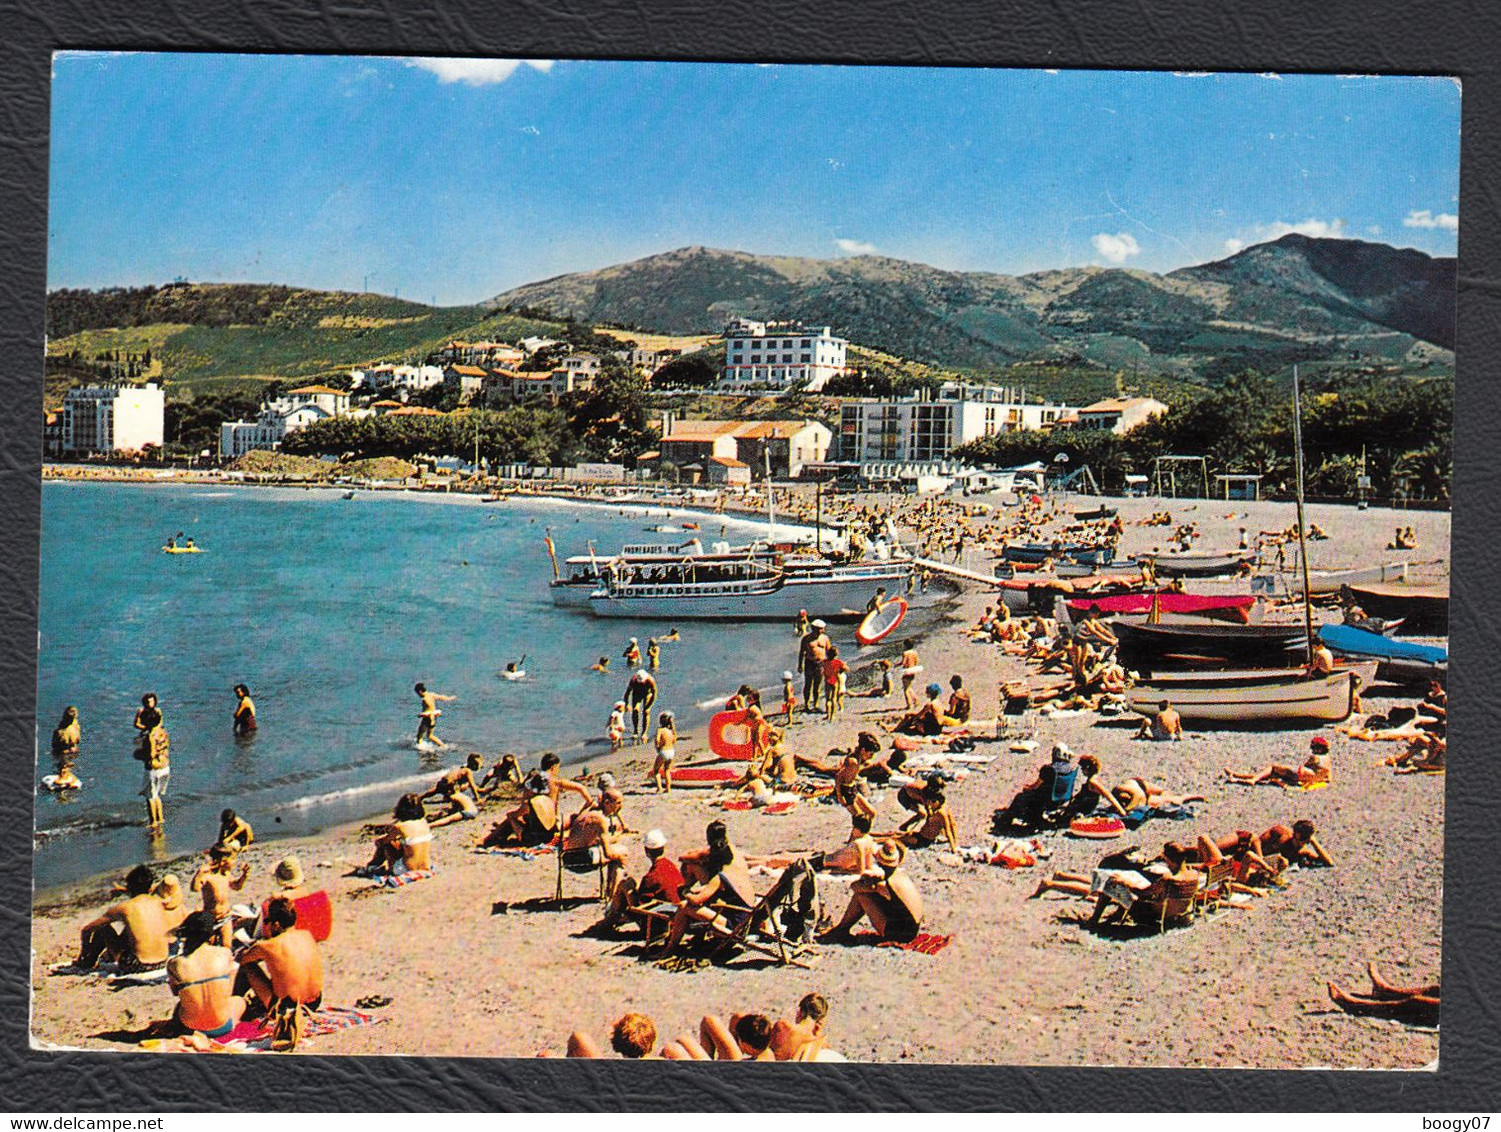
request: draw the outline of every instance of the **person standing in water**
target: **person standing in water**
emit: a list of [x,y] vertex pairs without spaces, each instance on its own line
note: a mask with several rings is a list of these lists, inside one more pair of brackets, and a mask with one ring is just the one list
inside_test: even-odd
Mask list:
[[625,692],[624,700],[630,712],[633,733],[637,741],[644,740],[651,724],[651,709],[658,695],[658,688],[655,680],[646,669],[639,669],[628,682]]
[[136,713],[134,724],[140,735],[134,754],[135,758],[145,765],[145,778],[141,795],[147,798],[148,826],[159,829],[164,823],[162,799],[170,777],[169,752],[169,736],[163,724],[163,716],[157,705],[157,697],[149,692],[142,697],[142,706]]
[[648,640],[647,655],[648,665],[650,670],[655,671],[659,669],[660,655],[660,647],[656,639],[653,638]]
[[456,697],[429,691],[425,685],[419,682],[413,687],[420,700],[421,708],[415,742],[429,741],[436,745],[441,745],[441,741],[436,738],[435,729],[437,718],[442,714],[437,705],[437,701],[452,702]]
[[81,742],[81,728],[76,707],[70,705],[65,708],[60,721],[51,738],[51,750],[60,770],[68,768],[78,755]]
[[234,686],[234,693],[237,698],[237,704],[233,717],[233,733],[238,736],[252,735],[257,729],[256,710],[247,686],[242,683]]

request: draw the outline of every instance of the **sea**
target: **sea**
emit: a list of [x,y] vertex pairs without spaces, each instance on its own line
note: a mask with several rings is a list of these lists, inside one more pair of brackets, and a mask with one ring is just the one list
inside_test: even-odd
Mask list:
[[[745,519],[537,499],[488,503],[472,495],[360,490],[352,501],[329,489],[49,481],[43,488],[34,876],[38,891],[202,850],[215,840],[221,810],[231,807],[252,824],[259,840],[313,833],[339,823],[388,813],[396,798],[478,751],[489,765],[500,752],[516,752],[525,767],[547,749],[578,767],[607,753],[606,720],[630,673],[622,657],[628,638],[664,635],[669,624],[598,619],[551,605],[545,534],[550,530],[559,558],[634,543],[683,541],[692,533],[651,533],[649,526],[701,521],[703,540],[745,541],[765,528]],[[658,708],[675,710],[681,730],[692,732],[743,681],[779,699],[779,673],[795,666],[796,638],[790,624],[683,622],[680,642],[662,644]],[[141,764],[132,758],[134,713],[146,691],[158,695],[172,745],[165,832],[153,838],[145,829]],[[84,738],[75,767],[84,788],[59,796],[40,788],[41,776],[54,772],[49,736],[69,704],[78,708]],[[423,753],[414,748],[418,681],[447,696],[437,731],[445,750]],[[247,739],[231,734],[237,683],[250,686],[260,729]],[[161,547],[180,531],[205,552],[169,555]],[[527,673],[522,681],[500,676],[511,660]],[[608,676],[588,670],[601,655],[612,659]],[[937,611],[912,616],[914,632]]]

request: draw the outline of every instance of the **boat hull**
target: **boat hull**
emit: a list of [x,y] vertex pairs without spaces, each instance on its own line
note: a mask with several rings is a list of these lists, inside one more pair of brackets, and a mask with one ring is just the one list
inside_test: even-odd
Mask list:
[[[1309,594],[1314,597],[1326,597],[1336,595],[1342,586],[1405,581],[1408,575],[1408,563],[1402,562],[1385,564],[1367,568],[1337,571],[1311,571],[1309,581]],[[1289,588],[1292,595],[1301,596],[1303,590],[1301,572],[1294,570],[1290,576]]]
[[1138,556],[1136,561],[1152,564],[1156,574],[1161,577],[1207,578],[1232,574],[1245,563],[1254,562],[1256,556],[1251,552],[1226,552],[1211,554],[1199,554],[1191,553],[1147,555]]
[[828,620],[862,620],[867,604],[878,588],[885,587],[889,593],[905,585],[911,569],[893,564],[855,573],[844,572],[835,577],[791,576],[772,586],[754,584],[720,587],[662,586],[595,590],[588,599],[588,610],[598,617],[652,620],[790,620],[803,609],[811,616]]
[[1206,681],[1197,687],[1178,682],[1137,684],[1127,695],[1130,709],[1147,717],[1157,712],[1159,702],[1166,699],[1186,724],[1218,726],[1309,725],[1343,721],[1354,711],[1358,674],[1348,669],[1324,677],[1278,677],[1261,681],[1232,680],[1221,682]]
[[1304,629],[1300,626],[1264,625],[1173,621],[1156,624],[1118,619],[1111,624],[1119,640],[1119,654],[1123,664],[1144,673],[1163,668],[1199,667],[1244,668],[1281,668],[1287,664],[1290,652],[1304,645]]
[[1448,634],[1449,610],[1449,586],[1410,586],[1398,583],[1369,583],[1350,587],[1355,599],[1367,615],[1390,620],[1403,619],[1402,632],[1409,634],[1432,633],[1436,635]]

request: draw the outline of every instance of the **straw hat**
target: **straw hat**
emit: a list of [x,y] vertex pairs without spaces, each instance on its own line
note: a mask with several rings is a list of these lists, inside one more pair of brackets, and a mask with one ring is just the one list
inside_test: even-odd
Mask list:
[[875,853],[875,862],[885,870],[893,870],[900,866],[906,855],[906,848],[902,843],[895,841],[884,841]]
[[279,862],[274,871],[275,877],[283,889],[295,888],[302,886],[305,880],[303,870],[299,860],[296,856],[288,856]]
[[182,905],[182,890],[179,878],[175,874],[169,873],[163,876],[156,886],[155,891],[161,901],[164,908],[169,911],[176,911]]
[[815,619],[811,622],[812,628],[823,629],[827,627],[825,620],[820,619]]

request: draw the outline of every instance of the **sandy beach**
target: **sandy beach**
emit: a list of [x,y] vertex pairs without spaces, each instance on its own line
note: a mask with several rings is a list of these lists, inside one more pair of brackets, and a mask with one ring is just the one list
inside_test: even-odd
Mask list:
[[[1118,842],[1098,843],[1050,833],[1041,839],[1051,857],[1026,870],[943,862],[937,849],[911,853],[906,864],[928,907],[925,930],[954,937],[936,956],[870,947],[821,946],[807,970],[742,959],[689,972],[666,971],[635,957],[628,941],[585,934],[599,913],[593,877],[564,875],[565,907],[552,907],[555,861],[474,854],[468,846],[505,807],[492,801],[480,821],[435,830],[437,876],[393,891],[344,874],[370,854],[359,824],[311,838],[258,843],[241,856],[253,866],[246,895],[270,896],[275,861],[293,851],[334,901],[334,933],[324,949],[327,1002],[348,1006],[369,995],[389,996],[384,1022],[312,1039],[307,1053],[496,1057],[558,1053],[575,1027],[604,1041],[615,1018],[631,1009],[653,1017],[663,1038],[695,1029],[704,1012],[757,1011],[788,1018],[802,994],[816,990],[830,1000],[829,1045],[852,1060],[1162,1067],[1426,1067],[1439,1057],[1437,1032],[1344,1015],[1329,1002],[1324,981],[1363,986],[1368,959],[1405,982],[1438,979],[1442,907],[1443,776],[1397,776],[1379,762],[1395,745],[1356,742],[1333,732],[1334,785],[1309,792],[1227,785],[1220,769],[1300,760],[1309,730],[1193,732],[1178,744],[1133,741],[1133,728],[1088,713],[1048,719],[1031,712],[1012,726],[1040,750],[1017,754],[1003,741],[979,746],[997,759],[952,785],[948,794],[963,845],[988,841],[991,813],[1031,777],[1053,741],[1096,756],[1109,783],[1138,774],[1208,799],[1192,822],[1152,822]],[[1296,872],[1285,890],[1160,936],[1122,938],[1085,930],[1070,919],[1090,909],[1083,900],[1027,896],[1052,869],[1089,870],[1102,854],[1135,842],[1154,853],[1165,840],[1262,828],[1299,817],[1311,818],[1337,867]],[[76,952],[78,927],[106,904],[107,879],[102,878],[35,897],[32,1032],[37,1047],[131,1050],[124,1034],[172,1012],[171,994],[162,986],[112,988],[104,978],[47,975]],[[1309,547],[1313,567],[1351,566],[1401,558],[1424,563],[1422,579],[1448,578],[1449,514],[1313,505],[1308,516],[1332,536]],[[997,684],[1025,673],[1023,662],[962,635],[993,595],[970,586],[948,599],[947,618],[918,645],[929,677],[963,674],[980,720],[997,716]],[[1162,507],[1202,527],[1201,547],[1234,547],[1237,528],[1276,529],[1294,522],[1289,504],[1109,499],[1126,521],[1123,554],[1164,542],[1162,530],[1131,523]],[[673,852],[702,848],[704,825],[720,814],[704,790],[657,796],[641,786],[649,760],[639,746],[590,766],[595,773],[613,766],[627,790],[625,817],[635,830],[661,828]],[[800,856],[840,846],[849,827],[842,808],[804,800],[790,814],[726,813],[733,841],[750,855]],[[899,699],[855,699],[835,722],[798,722],[788,744],[810,755],[852,745],[856,732],[896,712]],[[851,627],[835,627],[834,638],[856,669],[900,652],[899,641],[856,650]],[[889,790],[875,793],[879,831],[906,817]],[[1415,528],[1419,549],[1398,555],[1382,549],[1397,524]],[[819,887],[828,912],[842,911],[848,884],[832,878]],[[706,755],[702,729],[679,739],[679,764]],[[785,666],[795,665],[797,639],[788,629]],[[639,876],[645,859],[635,838],[630,871]],[[987,569],[988,555],[970,552],[970,568]],[[1368,695],[1369,711],[1396,701]]]

